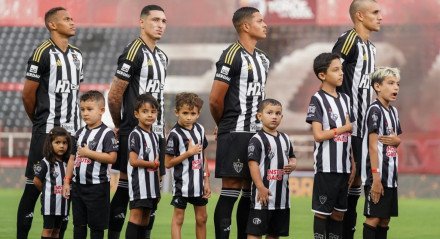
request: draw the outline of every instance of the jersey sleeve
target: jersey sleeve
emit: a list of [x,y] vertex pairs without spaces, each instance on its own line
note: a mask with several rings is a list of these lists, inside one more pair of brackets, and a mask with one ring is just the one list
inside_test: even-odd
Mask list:
[[322,123],[323,119],[323,111],[318,99],[314,96],[313,95],[309,104],[308,109],[306,120],[307,123],[312,124],[313,121],[317,122]]
[[208,145],[208,141],[205,134],[204,136],[203,134],[203,140],[202,145],[203,143],[203,149],[206,149]]
[[377,133],[379,132],[380,124],[382,116],[380,109],[377,107],[372,107],[369,111],[369,112],[366,119],[366,124],[368,128],[368,134],[373,133]]
[[235,44],[223,52],[220,58],[217,62],[216,65],[216,69],[215,80],[217,80],[230,84],[230,83],[232,79],[235,75],[239,74],[239,66],[241,63],[241,59],[242,58],[238,57],[237,51],[238,53],[241,47],[239,44]]
[[133,78],[135,73],[140,67],[139,61],[140,61],[140,48],[142,44],[138,41],[134,41],[134,43],[125,48],[122,54],[119,56],[118,60],[118,64],[115,76],[123,80],[129,81]]
[[167,140],[167,144],[166,148],[165,153],[166,154],[174,156],[178,156],[179,154],[179,141],[178,137],[175,133],[171,132]]
[[129,136],[128,143],[129,141],[129,152],[134,152],[139,155],[141,146],[141,140],[139,134],[135,133],[132,132]]
[[114,132],[110,130],[111,131],[108,131],[104,137],[102,144],[103,144],[102,151],[103,152],[107,153],[112,152],[117,152],[118,150],[118,145],[115,136]]
[[253,136],[249,142],[248,149],[248,160],[251,161],[255,161],[260,164],[262,152],[262,147],[261,142],[256,138],[254,137]]
[[288,154],[289,158],[296,158],[296,157],[293,150],[293,145],[291,141],[289,139],[289,150]]
[[335,53],[339,54],[344,61],[350,61],[354,53],[357,49],[358,48],[354,47],[357,36],[357,33],[353,30],[352,30],[345,33],[341,36],[339,37],[332,50],[333,53]]
[[47,50],[40,48],[45,45],[43,45],[35,49],[32,55],[29,59],[27,63],[26,74],[26,78],[33,81],[38,82],[40,82],[41,77],[50,73],[50,66],[49,55],[47,54]]
[[48,171],[47,164],[42,160],[41,162],[40,160],[39,166],[35,167],[34,168],[35,177],[39,178],[41,182],[44,182],[46,177],[46,175]]
[[402,131],[400,121],[398,115],[397,109],[394,107],[393,106],[394,115],[397,116],[397,125],[396,134],[398,135],[402,134]]

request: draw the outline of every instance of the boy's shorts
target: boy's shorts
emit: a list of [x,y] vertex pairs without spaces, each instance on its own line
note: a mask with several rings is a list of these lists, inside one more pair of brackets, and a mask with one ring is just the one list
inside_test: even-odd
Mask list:
[[250,209],[248,220],[247,224],[246,233],[251,235],[258,236],[268,235],[276,237],[289,235],[290,213],[290,208],[286,209],[282,209],[270,210],[265,209],[261,210],[254,209]]
[[187,203],[189,203],[195,206],[204,206],[208,203],[208,199],[201,197],[203,196],[197,197],[189,197],[177,196],[173,196],[172,200],[170,204],[171,205],[177,208],[182,209],[186,209]]
[[106,183],[86,185],[87,184],[79,184],[74,182],[72,185],[72,191],[71,195],[73,216],[73,225],[89,225],[90,228],[96,230],[104,230],[108,228],[109,219],[110,201],[110,185],[108,182]]
[[326,215],[330,215],[334,210],[344,212],[347,210],[347,201],[349,173],[327,173],[317,172],[314,177],[313,191],[312,202],[312,211],[319,214]]
[[351,144],[352,142],[352,147],[354,160],[356,164],[356,176],[360,176],[361,174],[362,153],[362,147],[363,139],[357,136],[352,136],[351,139],[352,139]]
[[62,222],[65,216],[55,215],[43,215],[43,228],[46,229],[60,229],[61,227]]
[[365,195],[365,199],[364,214],[367,217],[373,217],[377,218],[388,219],[391,217],[398,217],[398,197],[397,188],[390,188],[384,187],[384,195],[380,197],[379,201],[376,205],[372,201],[370,195],[371,186],[364,186]]
[[219,135],[218,134],[217,141],[216,160],[215,177],[218,178],[228,177],[250,179],[250,176],[248,164],[248,147],[250,139],[253,137],[254,133],[248,132],[232,132]]
[[130,211],[132,209],[142,208],[153,210],[157,209],[158,199],[156,198],[151,198],[147,199],[140,199],[134,200],[129,202],[129,207]]

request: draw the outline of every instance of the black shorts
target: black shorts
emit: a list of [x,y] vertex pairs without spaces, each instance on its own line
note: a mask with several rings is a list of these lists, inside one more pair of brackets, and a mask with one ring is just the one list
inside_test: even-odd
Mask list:
[[364,216],[369,217],[373,217],[377,218],[388,219],[391,217],[398,217],[398,195],[397,188],[390,188],[384,187],[384,195],[380,197],[379,202],[375,205],[371,200],[370,194],[371,186],[365,186],[364,189],[365,193],[365,197]]
[[100,230],[104,230],[108,228],[109,219],[110,203],[110,185],[107,181],[107,183],[95,184],[88,185],[84,184],[72,183],[72,189],[71,198],[72,202],[73,220],[73,224],[78,226],[83,225],[88,225],[90,229]]
[[[128,148],[128,135],[121,135],[120,134],[118,143],[119,145],[116,163],[112,165],[112,169],[117,170],[121,172],[126,174],[127,172],[127,167],[129,155]],[[164,160],[165,156],[165,151],[166,141],[163,137],[159,136],[159,157],[160,165],[159,169],[160,171],[160,175],[165,175],[166,173]]]
[[248,234],[256,236],[260,236],[267,235],[276,237],[289,235],[290,213],[290,209],[283,209],[269,210],[265,209],[261,210],[254,209],[250,209],[247,225],[246,232]]
[[158,200],[159,202],[158,198],[152,198],[148,199],[142,199],[134,200],[129,202],[129,209],[143,208],[152,210],[156,210],[157,208]]
[[46,229],[60,229],[61,227],[62,222],[65,217],[65,216],[47,215],[43,215],[43,228]]
[[216,160],[215,177],[218,178],[229,177],[250,179],[250,175],[249,171],[247,154],[248,146],[250,140],[255,133],[239,132],[231,132],[218,135],[217,140]]
[[208,204],[208,199],[201,197],[203,196],[197,197],[189,197],[177,196],[173,196],[172,200],[170,204],[177,208],[182,209],[186,209],[187,203],[189,203],[195,206],[206,206],[207,202]]
[[325,173],[319,172],[315,174],[314,179],[312,201],[312,211],[319,214],[326,215],[330,215],[334,210],[344,212],[347,210],[347,202],[348,186],[349,174],[345,173]]
[[26,169],[25,176],[30,179],[33,180],[35,174],[35,170],[38,170],[40,166],[39,164],[41,159],[42,161],[43,157],[43,152],[44,144],[47,134],[45,133],[32,133],[30,144],[28,159]]
[[354,160],[356,164],[356,176],[361,176],[361,172],[362,154],[362,147],[363,139],[357,136],[352,136],[351,140],[353,153]]

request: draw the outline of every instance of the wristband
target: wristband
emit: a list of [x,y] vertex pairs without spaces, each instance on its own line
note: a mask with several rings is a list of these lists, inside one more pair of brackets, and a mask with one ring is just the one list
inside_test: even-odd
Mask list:
[[380,172],[379,168],[371,168],[371,172],[374,173],[380,173]]
[[159,166],[159,162],[158,161],[154,161],[155,168],[158,168]]
[[334,133],[334,137],[338,136],[337,135],[337,133],[336,128],[334,128],[332,129]]
[[204,177],[210,177],[210,173],[209,170],[204,173]]

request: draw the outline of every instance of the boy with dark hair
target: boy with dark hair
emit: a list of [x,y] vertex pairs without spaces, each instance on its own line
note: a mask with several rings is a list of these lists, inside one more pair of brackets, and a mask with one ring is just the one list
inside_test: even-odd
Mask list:
[[166,168],[172,168],[173,176],[173,198],[170,204],[174,206],[174,212],[171,227],[171,238],[178,239],[182,238],[181,233],[181,228],[183,224],[185,211],[188,202],[194,205],[196,224],[196,238],[201,239],[206,238],[206,224],[207,218],[206,205],[211,193],[209,179],[209,170],[206,161],[204,150],[208,145],[204,128],[201,124],[197,123],[204,102],[195,93],[180,93],[176,95],[175,106],[175,113],[178,119],[177,123],[171,130],[167,140],[165,163]]
[[[87,237],[87,225],[91,231],[90,235],[92,239],[104,238],[104,230],[108,228],[108,224],[110,201],[110,164],[115,163],[118,147],[114,133],[110,128],[103,124],[101,119],[105,109],[105,99],[101,92],[91,90],[83,94],[80,99],[80,110],[82,118],[86,125],[77,131],[76,136],[76,142],[73,148],[76,155],[74,159],[70,158],[67,166],[66,175],[64,182],[63,192],[65,197],[71,196],[72,204],[74,231],[74,239],[82,239]],[[72,187],[70,196],[70,185]],[[72,186],[69,180],[73,181]]]
[[362,169],[361,177],[365,193],[365,201],[364,214],[366,217],[363,230],[363,239],[386,239],[390,217],[398,217],[397,172],[398,159],[397,148],[402,140],[398,137],[402,132],[397,109],[389,104],[396,100],[399,91],[400,77],[400,73],[397,68],[383,67],[375,70],[370,77],[372,85],[377,95],[377,100],[370,105],[367,111],[365,122],[363,146]]
[[289,174],[296,168],[296,159],[294,154],[292,145],[287,134],[277,131],[282,118],[282,106],[279,101],[272,99],[266,99],[259,103],[257,117],[262,122],[263,128],[251,138],[248,147],[248,156],[250,173],[252,178],[251,208],[247,224],[247,239],[253,239],[262,238],[263,235],[267,235],[266,238],[275,239],[281,236],[289,236],[290,208]]
[[222,189],[215,210],[214,219],[216,238],[229,238],[231,226],[231,215],[235,203],[242,190],[242,194],[237,209],[237,226],[238,238],[246,238],[246,227],[250,204],[250,185],[251,181],[246,160],[249,140],[262,126],[256,119],[257,109],[257,104],[265,98],[265,85],[270,62],[265,53],[255,47],[258,41],[266,38],[267,27],[260,12],[256,8],[248,7],[242,7],[235,12],[232,20],[238,35],[238,41],[227,48],[222,54],[216,65],[216,72],[210,95],[210,110],[216,124],[217,143],[215,176],[222,179]]
[[351,111],[350,99],[346,94],[337,92],[336,88],[342,84],[343,80],[342,64],[338,54],[332,53],[322,53],[315,58],[313,66],[317,78],[322,82],[321,89],[312,96],[308,109],[306,122],[311,124],[315,142],[314,149],[314,167],[315,171],[312,201],[312,210],[315,214],[313,232],[314,230],[314,238],[331,238],[338,239],[342,238],[344,212],[347,210],[347,195],[350,175],[352,166],[350,159],[352,121],[354,121]]

